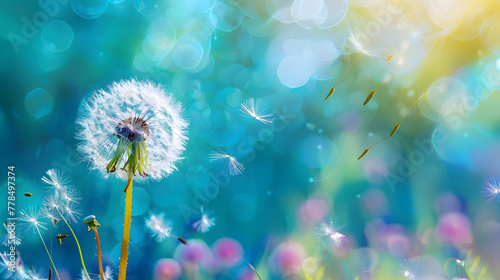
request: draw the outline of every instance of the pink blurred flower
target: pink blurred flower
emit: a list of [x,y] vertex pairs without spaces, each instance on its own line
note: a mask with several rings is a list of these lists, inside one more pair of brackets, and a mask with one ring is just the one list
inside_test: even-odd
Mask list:
[[175,257],[181,264],[188,263],[200,265],[209,265],[213,259],[209,248],[203,240],[198,240],[188,240],[188,245],[181,244],[178,246],[174,255]]
[[181,267],[178,262],[172,259],[171,259],[164,258],[157,261],[154,268],[154,276],[156,280],[174,280],[178,278],[181,274]]
[[472,241],[472,237],[470,227],[470,223],[467,217],[461,213],[455,212],[450,212],[441,216],[438,222],[437,231],[443,241],[452,243],[456,245],[458,244],[471,243]]
[[301,265],[305,255],[305,253],[303,248],[300,244],[290,241],[281,244],[276,248],[272,252],[270,260],[270,266],[273,271],[289,276],[299,273],[301,269]]
[[213,254],[216,261],[222,266],[227,267],[231,267],[240,263],[243,257],[243,249],[239,242],[233,239],[229,238],[221,238],[213,244],[212,249]]
[[316,198],[311,198],[301,205],[298,211],[298,215],[299,215],[302,222],[307,228],[318,223],[322,221],[322,219],[326,217],[330,211],[328,204],[322,199]]

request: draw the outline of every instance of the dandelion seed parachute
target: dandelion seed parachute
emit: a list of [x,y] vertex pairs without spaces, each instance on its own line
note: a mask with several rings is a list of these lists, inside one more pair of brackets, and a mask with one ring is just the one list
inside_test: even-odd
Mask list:
[[231,175],[234,176],[241,174],[244,170],[244,166],[234,157],[230,155],[229,155],[219,148],[218,150],[211,153],[210,156],[210,160],[215,166],[220,168]]
[[484,190],[482,191],[483,195],[486,199],[488,201],[496,200],[496,202],[500,202],[500,186],[498,182],[497,182],[495,178],[492,178],[484,184]]
[[[85,102],[76,123],[78,128],[76,136],[81,142],[78,149],[90,164],[91,169],[101,171],[106,178],[111,173],[117,174],[120,178],[125,179],[129,178],[129,173],[133,173],[135,179],[143,180],[148,178],[160,180],[174,171],[184,149],[187,138],[185,131],[188,125],[182,116],[182,107],[162,86],[147,82],[140,82],[136,80],[130,80],[111,84],[108,89],[94,92],[90,98]],[[131,149],[135,151],[131,153],[126,150]]]

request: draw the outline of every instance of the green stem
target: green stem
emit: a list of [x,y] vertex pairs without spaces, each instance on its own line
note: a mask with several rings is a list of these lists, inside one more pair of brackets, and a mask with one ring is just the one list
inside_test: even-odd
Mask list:
[[58,274],[57,270],[54,264],[51,256],[44,241],[40,232],[37,226],[36,228],[38,232],[42,242],[45,248],[50,260],[52,265],[54,268],[54,270],[59,280],[60,280],[60,278]]
[[126,278],[128,251],[130,235],[131,218],[132,204],[132,196],[133,178],[133,174],[134,173],[130,172],[126,188],[126,202],[124,220],[124,225],[122,243],[120,261],[119,273],[118,280],[125,280]]
[[86,269],[82,253],[81,248],[79,244],[78,240],[74,232],[69,224],[64,217],[57,208],[56,209],[61,217],[64,221],[65,223],[69,228],[75,240],[79,251],[80,257],[82,264],[82,266],[87,278],[90,280],[92,278],[90,278]]

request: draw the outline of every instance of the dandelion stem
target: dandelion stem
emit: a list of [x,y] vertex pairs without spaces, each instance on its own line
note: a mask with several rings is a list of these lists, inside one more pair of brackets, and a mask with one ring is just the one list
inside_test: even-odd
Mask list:
[[125,280],[126,278],[127,261],[128,257],[128,251],[130,235],[131,214],[132,206],[132,195],[133,179],[133,175],[134,174],[130,173],[127,183],[126,190],[126,200],[123,235],[121,251],[119,273],[118,280]]
[[254,117],[244,133],[232,151],[229,155],[230,156],[234,153],[236,149],[246,134],[253,123],[255,119],[255,117]]
[[428,94],[429,90],[428,90],[423,94],[419,97],[419,98],[415,100],[413,104],[412,104],[407,112],[404,116],[399,123],[401,123],[407,116],[416,103],[427,94]]
[[393,76],[399,67],[399,65],[402,63],[398,63],[395,69],[389,77],[389,78],[386,79],[382,84],[377,87],[374,91],[376,91],[389,81]]
[[99,269],[101,280],[105,280],[103,272],[102,259],[101,254],[100,241],[98,233],[96,226],[95,226],[93,227],[92,227],[95,233],[96,237],[97,249],[99,265]]
[[45,248],[50,260],[52,265],[54,268],[54,270],[59,280],[60,280],[60,278],[58,274],[57,270],[54,264],[50,253],[49,252],[45,243],[39,229],[38,228],[37,226],[36,228],[38,232],[42,242]]
[[[362,49],[358,54],[354,60],[338,81],[335,84],[332,88],[333,89],[337,86],[344,77],[350,70],[360,56],[363,51]],[[326,100],[333,92],[334,91],[332,89],[325,99]]]
[[85,265],[82,253],[81,248],[79,244],[79,242],[74,232],[69,224],[59,210],[59,209],[56,208],[57,211],[61,217],[64,221],[65,223],[69,228],[76,242],[79,252],[80,257],[82,264],[82,266],[87,278],[90,279],[91,279],[89,276],[87,271]]

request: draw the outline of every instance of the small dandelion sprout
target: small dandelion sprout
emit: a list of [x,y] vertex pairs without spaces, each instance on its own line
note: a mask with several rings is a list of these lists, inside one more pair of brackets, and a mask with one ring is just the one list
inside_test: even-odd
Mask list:
[[274,114],[272,109],[267,102],[262,99],[251,98],[241,104],[240,110],[245,116],[253,118],[267,125],[273,122],[274,118]]
[[240,174],[244,171],[244,166],[234,157],[226,153],[221,149],[216,150],[218,151],[213,151],[210,155],[210,162],[211,162],[216,166],[233,176],[236,176]]
[[487,201],[496,200],[496,202],[500,202],[500,186],[496,179],[493,176],[490,180],[485,182],[483,191],[482,192]]
[[97,228],[101,226],[96,220],[96,217],[93,215],[89,215],[83,219],[83,223],[87,225],[88,225],[88,230],[89,232],[92,228],[97,227]]
[[347,239],[345,235],[338,231],[343,227],[341,226],[336,226],[332,218],[328,218],[315,227],[315,231],[314,234],[316,238],[328,238],[328,244],[329,244],[334,247],[338,248],[343,242],[347,242]]
[[146,219],[145,222],[147,228],[150,232],[152,236],[153,237],[154,237],[159,241],[167,237],[171,237],[171,230],[173,229],[172,224],[171,222],[165,219],[164,218],[164,214],[162,213],[158,215],[151,214],[149,218]]
[[95,234],[96,238],[97,249],[98,255],[98,259],[100,275],[100,279],[105,279],[102,263],[102,258],[101,251],[100,240],[97,228],[101,226],[97,221],[95,216],[93,215],[89,215],[83,219],[83,223],[87,225],[88,227],[88,231],[93,230]]
[[51,169],[46,172],[47,176],[42,176],[42,181],[43,181],[49,185],[49,188],[52,188],[58,191],[62,190],[71,185],[72,181],[71,177],[64,172],[57,169]]
[[106,177],[110,174],[115,174],[119,177],[125,179],[135,178],[160,180],[174,171],[184,149],[187,138],[185,134],[187,123],[182,116],[182,105],[175,101],[172,95],[167,93],[163,87],[149,82],[140,82],[136,80],[114,82],[108,89],[95,92],[84,104],[76,123],[78,127],[77,137],[81,142],[78,148],[90,164],[91,168],[102,172]]
[[216,223],[215,222],[216,218],[210,215],[204,211],[203,207],[201,207],[201,215],[200,219],[192,224],[193,229],[194,229],[199,232],[203,233],[208,231],[213,227],[214,227]]

